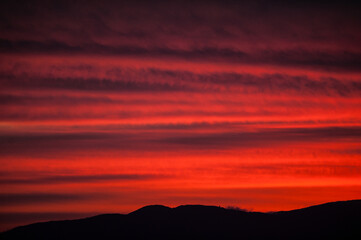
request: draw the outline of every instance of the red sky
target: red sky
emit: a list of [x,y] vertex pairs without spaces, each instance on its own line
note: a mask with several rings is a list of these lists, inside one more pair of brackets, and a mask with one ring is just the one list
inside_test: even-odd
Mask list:
[[325,202],[361,198],[361,7],[330,2],[326,5],[320,2],[284,4],[279,1],[222,2],[136,2],[64,1],[57,3],[51,1],[19,2],[2,1],[0,10],[0,230],[34,221],[82,217],[102,213],[116,212],[127,213],[145,205],[158,204],[173,206],[184,204],[198,204],[232,206],[258,211],[288,210]]

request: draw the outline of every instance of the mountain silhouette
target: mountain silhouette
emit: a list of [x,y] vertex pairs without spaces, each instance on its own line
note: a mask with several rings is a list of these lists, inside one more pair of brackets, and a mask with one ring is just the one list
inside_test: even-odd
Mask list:
[[149,239],[361,239],[361,200],[350,200],[352,201],[333,202],[290,211],[285,211],[269,213],[251,212],[212,206],[192,205],[185,205],[174,208],[158,205],[146,206],[128,214],[105,214],[83,219],[37,223],[15,228],[1,234],[0,239],[69,239]]

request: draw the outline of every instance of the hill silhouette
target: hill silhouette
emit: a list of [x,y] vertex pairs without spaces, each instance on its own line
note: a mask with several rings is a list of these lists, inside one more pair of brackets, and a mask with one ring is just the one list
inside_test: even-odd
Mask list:
[[334,202],[295,210],[270,213],[249,212],[212,206],[192,205],[185,205],[173,208],[158,205],[146,206],[128,214],[105,214],[83,219],[37,223],[15,228],[1,234],[0,239],[78,239],[209,239],[361,239],[361,200],[354,200],[350,201]]

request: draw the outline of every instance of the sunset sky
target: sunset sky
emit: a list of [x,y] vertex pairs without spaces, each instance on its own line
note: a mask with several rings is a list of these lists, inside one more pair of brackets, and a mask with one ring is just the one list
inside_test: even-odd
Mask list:
[[0,231],[22,224],[55,219],[71,219],[105,213],[128,213],[145,205],[161,204],[173,207],[184,204],[199,204],[238,207],[255,211],[269,211],[288,210],[326,202],[361,198],[361,7],[330,1],[294,1],[250,1],[94,1],[0,1]]

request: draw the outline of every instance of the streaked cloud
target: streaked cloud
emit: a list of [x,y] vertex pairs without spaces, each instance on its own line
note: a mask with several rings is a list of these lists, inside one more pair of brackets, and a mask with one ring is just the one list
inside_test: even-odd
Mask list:
[[[360,198],[361,100],[361,54],[360,9],[357,4],[331,1],[326,5],[319,2],[249,1],[170,1],[120,1],[46,1],[1,1],[0,7],[0,218],[14,217],[13,227],[23,218],[45,220],[67,216],[71,217],[93,212],[129,212],[147,204],[180,205],[186,203],[231,206],[262,211],[284,210],[329,201]],[[0,231],[5,227],[6,221],[0,219]]]

